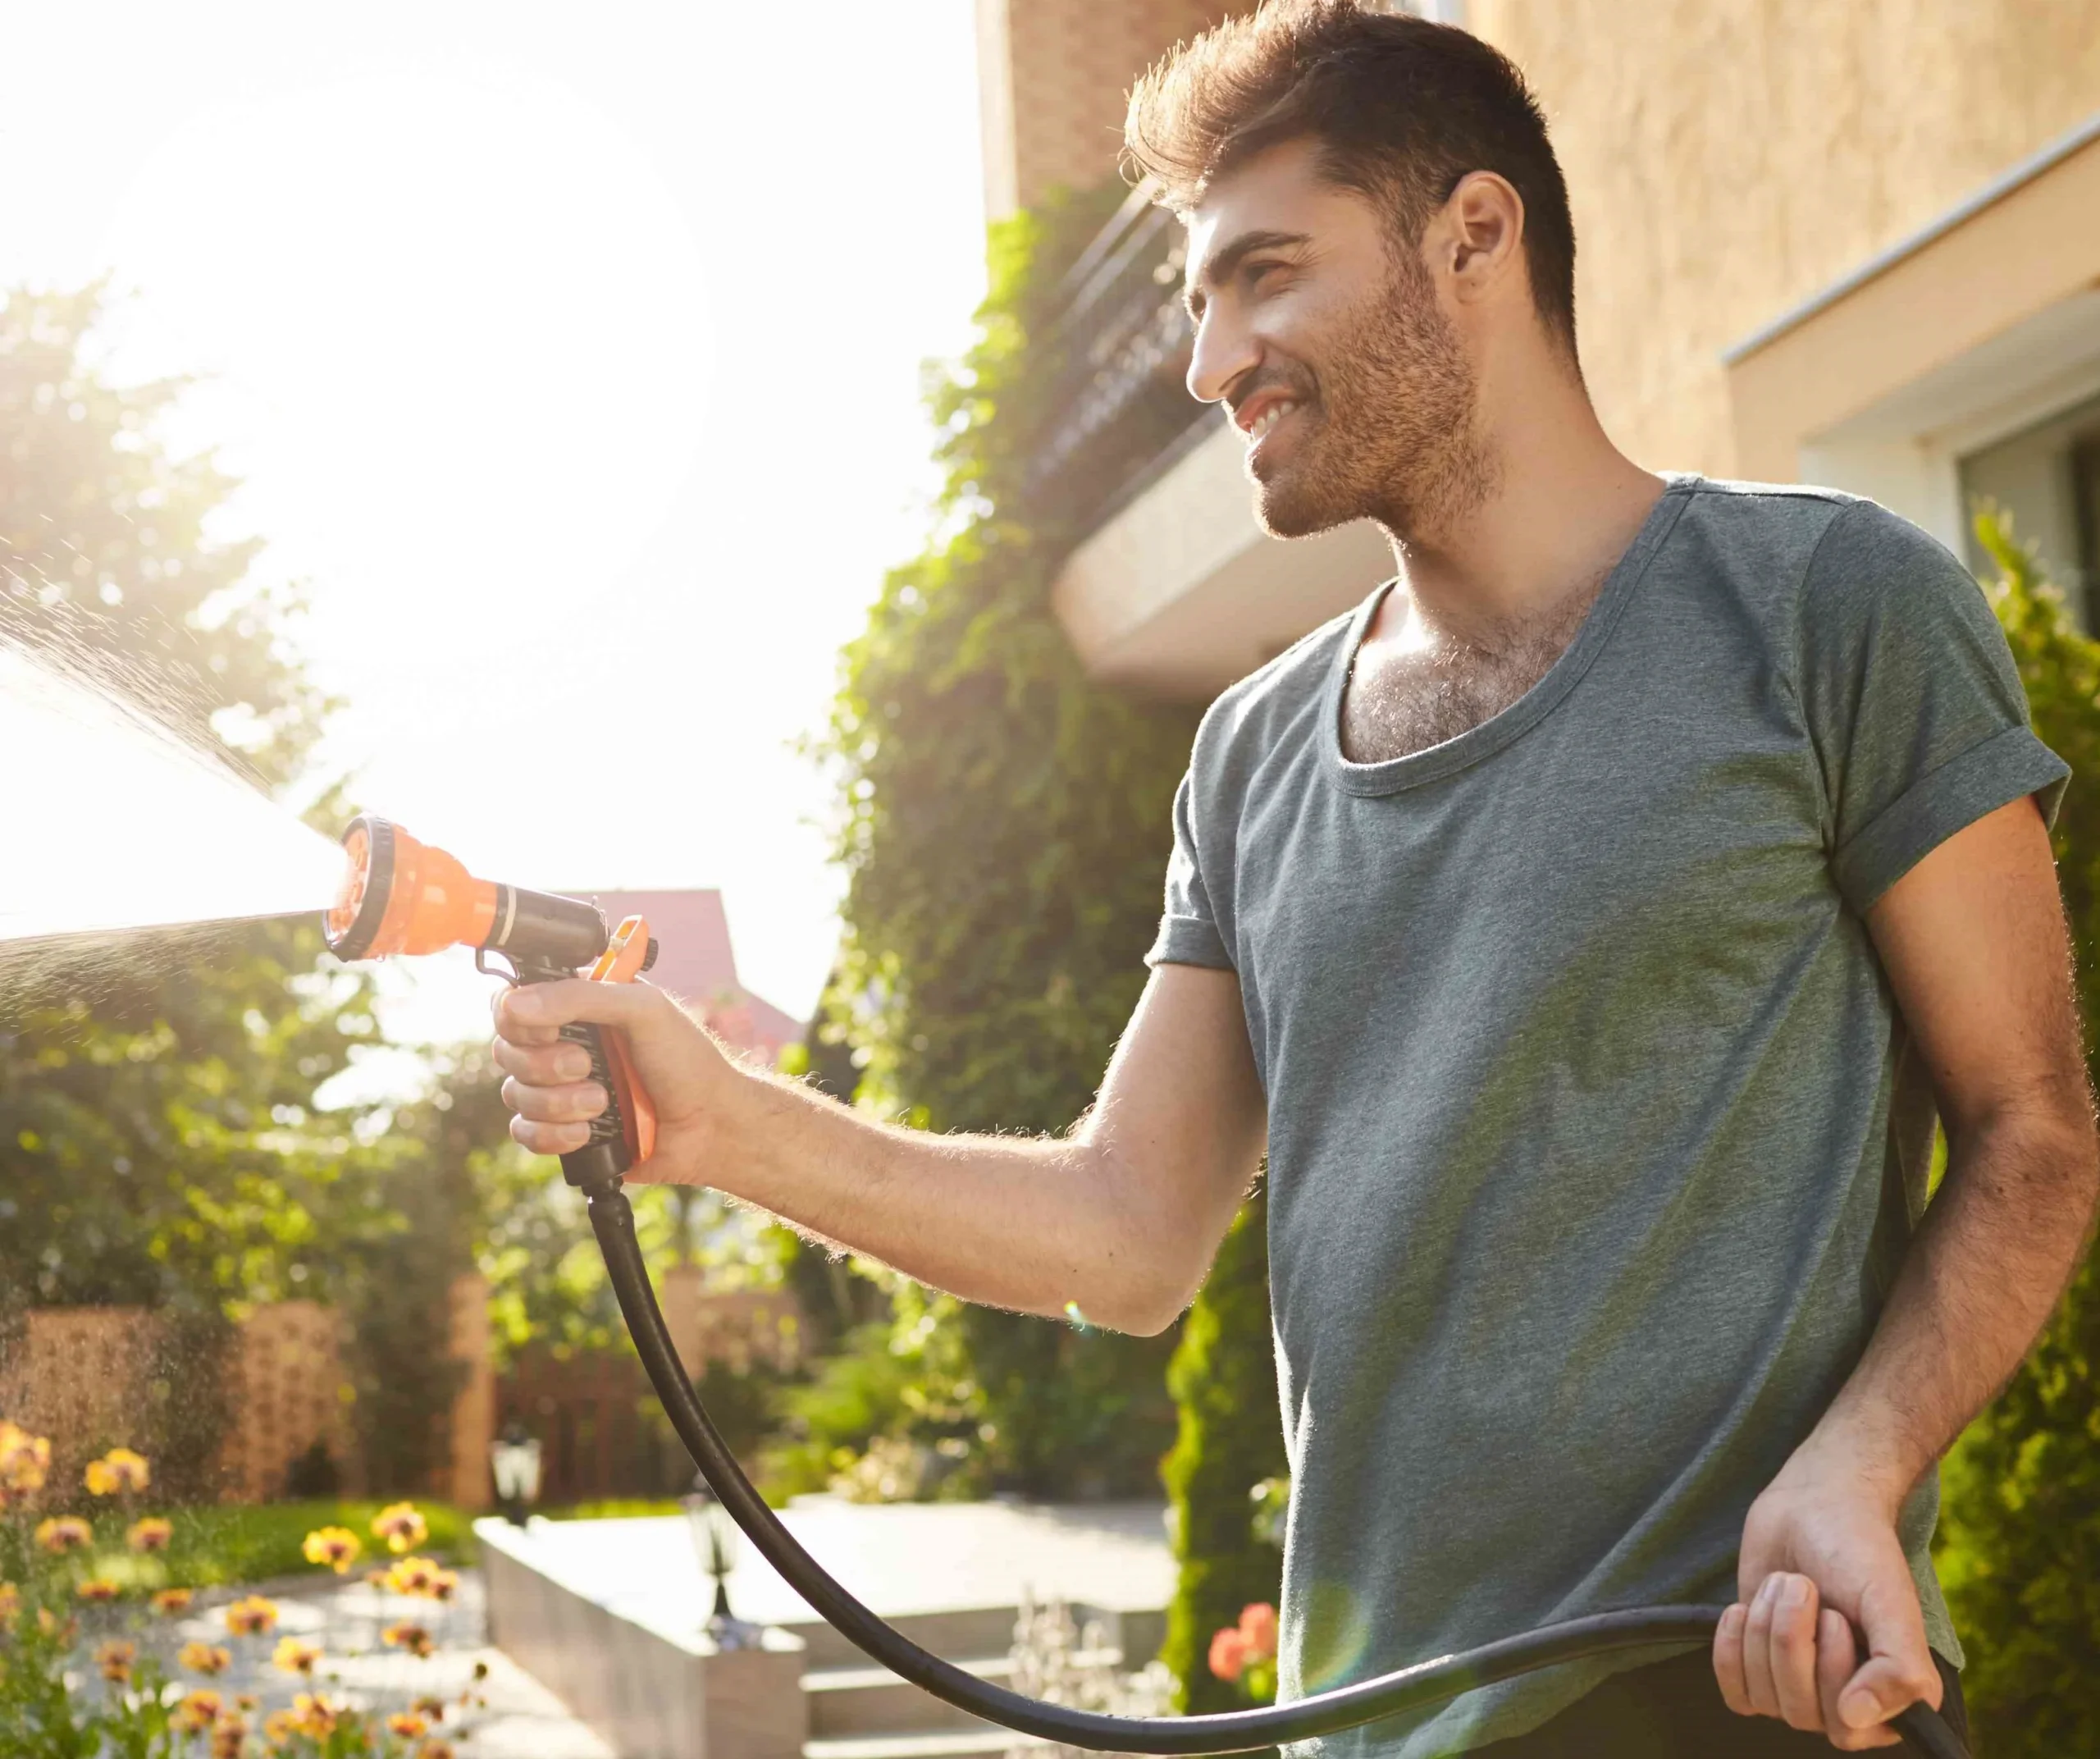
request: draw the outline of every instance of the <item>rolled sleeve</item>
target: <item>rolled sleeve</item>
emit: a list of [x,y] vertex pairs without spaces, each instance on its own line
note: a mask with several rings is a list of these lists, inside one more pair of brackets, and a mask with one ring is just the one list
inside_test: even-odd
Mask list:
[[1979,585],[1950,553],[1916,528],[1869,501],[1847,504],[1827,528],[1802,583],[1800,664],[1801,694],[1824,785],[1826,841],[1834,880],[1850,907],[1861,914],[1931,849],[1984,816],[2028,794],[2052,817],[2070,770],[2034,733],[2016,668],[2004,635]]
[[1158,932],[1144,959],[1148,966],[1167,963],[1189,964],[1228,970],[1235,968],[1214,925],[1200,918],[1169,914],[1162,916]]
[[1937,845],[1988,814],[2025,796],[2034,796],[2047,821],[2052,822],[2070,773],[2068,765],[2025,727],[2007,729],[1939,767],[1892,802],[1838,850],[1833,861],[1838,887],[1849,902],[1861,913]]
[[1159,930],[1144,959],[1149,967],[1168,962],[1230,970],[1236,967],[1217,921],[1202,870],[1192,769],[1178,786],[1173,807],[1174,845],[1168,863],[1165,887],[1165,907]]

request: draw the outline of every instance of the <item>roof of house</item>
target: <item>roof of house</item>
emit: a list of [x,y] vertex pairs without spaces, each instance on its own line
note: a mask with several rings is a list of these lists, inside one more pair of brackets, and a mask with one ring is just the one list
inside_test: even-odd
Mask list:
[[714,888],[654,891],[581,890],[568,895],[593,898],[610,925],[636,913],[645,917],[659,946],[659,957],[647,975],[651,981],[701,1015],[712,1030],[741,1050],[756,1053],[770,1065],[783,1048],[802,1039],[803,1025],[783,1011],[745,989],[738,980],[722,893]]

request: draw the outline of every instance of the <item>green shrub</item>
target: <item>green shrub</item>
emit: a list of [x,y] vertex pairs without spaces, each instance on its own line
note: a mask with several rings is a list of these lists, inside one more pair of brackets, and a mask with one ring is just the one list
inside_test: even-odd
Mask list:
[[1237,1622],[1245,1605],[1280,1598],[1281,1551],[1262,1530],[1258,1491],[1285,1469],[1271,1331],[1265,1197],[1258,1192],[1243,1208],[1225,1239],[1208,1279],[1187,1316],[1167,1378],[1179,1414],[1178,1437],[1162,1472],[1171,1501],[1171,1524],[1179,1574],[1162,1655],[1179,1682],[1180,1707],[1191,1713],[1244,1708],[1245,1699],[1235,1687],[1210,1674],[1206,1659],[1213,1633]]
[[[1939,1564],[1969,1659],[1963,1681],[1983,1749],[1993,1759],[2034,1759],[2100,1752],[2100,1270],[2090,1255],[2041,1340],[2000,1397],[1971,1424],[1946,1462]],[[2090,1066],[2100,1012],[2100,644],[2074,628],[2059,594],[2041,580],[2033,554],[2014,541],[2008,521],[1988,514],[1977,522],[1979,537],[2002,573],[1991,594],[2019,666],[2038,733],[2073,769],[2053,836],[2073,941]]]

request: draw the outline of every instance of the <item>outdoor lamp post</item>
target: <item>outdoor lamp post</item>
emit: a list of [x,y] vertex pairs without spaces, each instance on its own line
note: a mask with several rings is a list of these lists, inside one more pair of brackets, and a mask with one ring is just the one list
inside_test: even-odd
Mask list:
[[491,1444],[490,1460],[500,1511],[514,1524],[524,1526],[528,1510],[538,1498],[541,1484],[542,1445],[514,1419]]
[[759,1628],[736,1617],[731,1609],[725,1579],[734,1565],[740,1535],[733,1519],[701,1478],[696,1477],[692,1491],[681,1500],[701,1569],[714,1583],[713,1606],[704,1628],[719,1650],[733,1650],[759,1646],[760,1637]]

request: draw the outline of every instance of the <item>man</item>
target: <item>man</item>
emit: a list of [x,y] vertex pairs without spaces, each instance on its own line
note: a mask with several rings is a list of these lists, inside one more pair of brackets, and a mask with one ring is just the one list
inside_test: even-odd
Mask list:
[[[1516,69],[1464,33],[1339,3],[1271,8],[1212,32],[1147,78],[1132,100],[1130,153],[1188,222],[1194,391],[1239,423],[1262,522],[1286,537],[1368,516],[1393,537],[1395,580],[1217,700],[1182,785],[1153,974],[1090,1113],[1063,1141],[916,1135],[735,1067],[658,994],[570,984],[504,996],[497,1049],[521,1142],[559,1153],[604,1102],[554,1029],[578,1018],[624,1028],[660,1118],[651,1177],[714,1185],[966,1299],[1152,1332],[1185,1305],[1267,1145],[1278,1368],[1293,1470],[1281,1668],[1289,1697],[1614,1606],[1737,1598],[1710,1653],[1635,1653],[1546,1671],[1318,1745],[1340,1754],[1786,1754],[1893,1744],[1887,1719],[1921,1698],[1959,1720],[1958,1647],[1929,1561],[1938,1455],[2020,1359],[2076,1260],[2100,1177],[2045,821],[2066,771],[2031,735],[2011,658],[1977,586],[1932,541],[1871,504],[1828,492],[1651,476],[1615,450],[1588,404],[1574,350],[1573,226],[1544,124]],[[1951,1144],[1944,1186],[1923,1208],[1935,1099]]]

